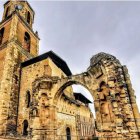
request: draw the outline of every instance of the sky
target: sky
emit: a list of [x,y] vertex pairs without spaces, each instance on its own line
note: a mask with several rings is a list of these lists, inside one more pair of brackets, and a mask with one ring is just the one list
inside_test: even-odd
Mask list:
[[[130,76],[132,83],[134,89],[136,94],[138,106],[140,107],[140,95],[139,91],[140,81],[140,22],[140,1],[135,2],[131,1],[96,1],[43,1],[39,0],[39,1],[28,0],[28,1],[34,10],[36,14],[34,24],[34,31],[37,30],[41,39],[40,42],[40,54],[44,53],[47,51],[52,50],[56,53],[67,62],[73,74],[77,74],[86,71],[90,64],[90,58],[94,55],[100,52],[103,52],[111,54],[117,57],[120,61],[122,65],[126,65],[129,71]],[[0,1],[0,16],[2,19],[3,8],[4,0]]]

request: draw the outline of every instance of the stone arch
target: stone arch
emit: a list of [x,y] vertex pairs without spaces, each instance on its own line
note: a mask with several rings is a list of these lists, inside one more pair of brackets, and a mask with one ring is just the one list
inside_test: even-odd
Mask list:
[[[81,124],[79,129],[78,132],[79,133],[83,134],[84,135],[79,137],[89,137],[86,135],[88,135],[87,131],[91,133],[90,134],[93,132],[94,134],[94,127],[93,128],[92,125],[94,126],[94,121],[96,120],[94,120],[95,118],[94,117],[95,113],[92,114],[92,112],[86,114],[90,114],[88,115],[87,116],[91,115],[90,116],[90,120],[92,120],[93,125],[92,123],[91,125],[91,121],[90,124],[83,125],[85,124],[85,119],[83,114],[83,117],[81,113],[79,114],[79,109],[78,109],[80,105],[77,101],[76,97],[75,99],[76,99],[75,105],[77,106],[75,110],[73,110],[72,109],[71,107],[72,107],[71,103],[69,103],[69,101],[68,100],[68,105],[63,105],[65,106],[64,107],[63,111],[69,112],[69,111],[67,110],[71,110],[73,111],[71,112],[69,113],[72,113],[72,115],[74,111],[74,116],[75,114],[76,116],[76,120],[77,120],[76,122]],[[92,97],[92,98],[94,101],[92,91],[85,83],[84,80],[79,81],[81,80],[75,79],[78,77],[76,76],[77,77],[72,79],[74,80],[68,80],[67,83],[65,79],[64,81],[65,81],[61,87],[57,92],[54,98],[54,104],[57,106],[55,107],[60,106],[61,106],[61,102],[63,99],[63,97],[67,96],[68,98],[68,95],[63,92],[67,87],[74,85],[79,85],[85,88],[89,93]],[[90,107],[86,105],[89,105],[89,101],[87,104],[85,102],[85,106],[88,107]],[[90,128],[90,130],[87,130],[87,126],[91,127]],[[68,137],[66,134],[66,138],[69,140],[69,138],[70,138],[73,139],[70,137]],[[65,130],[67,127],[70,127],[71,128],[71,132],[72,132],[72,128],[69,126],[67,126],[66,128],[65,126]],[[93,105],[94,107],[94,102],[91,102]],[[78,114],[79,115],[81,116],[79,118]],[[82,77],[81,74],[80,77]],[[86,130],[86,132],[83,131]],[[70,105],[69,107],[69,104],[71,104]]]
[[[43,77],[39,79],[34,83],[33,84],[33,93],[38,93],[38,88],[39,86],[41,90],[42,85],[40,84],[43,84],[43,88],[44,88],[44,84],[42,83],[46,83],[45,89],[52,89],[53,92],[51,100],[53,105],[53,111],[58,109],[57,108],[57,104],[62,95],[62,92],[65,88],[74,84],[82,85],[84,87],[90,92],[93,98],[96,115],[96,130],[97,130],[100,137],[108,137],[112,140],[114,136],[114,139],[122,137],[124,139],[127,135],[130,140],[132,140],[133,136],[137,136],[138,139],[138,123],[132,120],[136,120],[134,114],[138,113],[138,111],[135,111],[135,103],[134,94],[132,88],[130,84],[130,80],[127,75],[128,75],[128,72],[127,72],[125,67],[121,65],[119,61],[113,56],[108,54],[103,53],[99,53],[91,58],[90,65],[86,72],[79,74],[61,78],[57,77],[47,78],[49,77]],[[129,133],[132,130],[137,131],[130,136]],[[134,106],[131,101],[133,98],[134,104]],[[44,126],[44,122],[42,119],[42,123]],[[45,105],[46,107],[50,107],[46,104]],[[48,85],[52,85],[50,86],[48,88]],[[43,113],[42,116],[44,115]],[[46,121],[46,116],[45,119]]]
[[[73,84],[79,84],[87,88],[90,92],[91,93],[94,100],[94,104],[96,113],[97,120],[96,118],[97,129],[99,132],[100,136],[109,137],[123,137],[123,138],[127,135],[131,140],[131,136],[129,135],[129,131],[132,130],[136,130],[138,131],[137,125],[139,124],[135,123],[135,127],[130,125],[132,124],[131,123],[130,118],[135,119],[134,112],[135,114],[135,110],[133,110],[133,105],[131,101],[133,94],[133,90],[128,89],[132,89],[129,78],[127,78],[128,73],[124,65],[123,67],[117,58],[109,54],[103,53],[99,53],[91,58],[90,62],[90,66],[87,70],[87,71],[83,73],[78,75],[74,75],[58,80],[57,84],[58,86],[54,101],[55,101],[55,104],[61,95],[61,92],[64,88]],[[103,94],[103,99],[101,98],[101,94]],[[106,117],[104,116],[109,116],[105,119],[102,119]],[[135,134],[139,137],[137,133],[137,131]],[[125,134],[122,132],[125,131]],[[126,126],[129,125],[129,127]],[[125,122],[128,121],[127,123]],[[119,129],[120,131],[117,130]]]
[[61,97],[62,92],[60,91],[63,91],[66,87],[71,86],[75,84],[76,85],[80,85],[87,89],[91,94],[93,97],[92,92],[89,87],[85,84],[84,85],[84,81],[73,80],[69,80],[67,81],[66,81],[62,84],[64,85],[61,85],[59,89],[57,91],[54,98],[54,102],[56,103],[59,98],[60,97]]

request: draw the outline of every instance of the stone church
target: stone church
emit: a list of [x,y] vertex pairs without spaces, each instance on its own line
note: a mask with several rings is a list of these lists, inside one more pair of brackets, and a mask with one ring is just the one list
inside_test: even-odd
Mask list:
[[[127,68],[126,66],[121,64],[117,58],[109,54],[101,53],[94,55],[90,60],[90,65],[85,72],[73,76],[65,61],[52,51],[47,52],[39,56],[39,37],[38,32],[34,32],[32,27],[34,20],[35,12],[27,1],[14,1],[7,1],[4,5],[4,11],[2,20],[0,23],[0,100],[1,98],[0,107],[0,139],[27,140],[108,140],[140,140],[140,114],[136,102],[136,98],[131,83]],[[80,93],[75,93],[72,87],[75,83],[84,87],[90,92],[94,100],[96,119],[94,118],[89,106],[90,100]]]

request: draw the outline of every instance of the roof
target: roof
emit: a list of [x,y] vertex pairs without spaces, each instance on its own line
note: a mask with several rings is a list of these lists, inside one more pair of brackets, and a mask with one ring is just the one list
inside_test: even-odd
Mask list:
[[63,97],[68,100],[72,103],[78,105],[76,106],[80,106],[80,104],[75,100],[71,98],[64,94],[62,94]]
[[74,93],[75,99],[87,104],[88,103],[93,103],[88,99],[83,95],[84,94],[79,93]]
[[71,76],[72,74],[66,62],[60,57],[52,51],[48,51],[50,52],[47,52],[43,54],[33,58],[22,63],[21,66],[24,67],[28,66],[43,60],[48,58],[52,58],[51,59],[64,73],[68,76]]

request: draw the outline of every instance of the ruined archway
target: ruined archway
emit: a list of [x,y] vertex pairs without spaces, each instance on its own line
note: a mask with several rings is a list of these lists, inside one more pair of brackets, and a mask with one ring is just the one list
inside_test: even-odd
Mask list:
[[[132,140],[134,137],[138,139],[139,138],[139,134],[138,130],[140,125],[138,119],[139,119],[138,110],[136,110],[136,103],[134,93],[131,84],[126,66],[122,66],[118,60],[114,56],[107,54],[103,53],[99,53],[91,58],[89,67],[86,72],[80,73],[82,74],[73,75],[66,77],[47,76],[45,75],[36,79],[33,83],[33,97],[35,102],[33,104],[33,109],[40,111],[40,107],[36,105],[40,104],[40,97],[41,93],[47,94],[48,98],[45,104],[45,109],[49,115],[45,122],[51,122],[51,124],[47,123],[45,125],[40,123],[41,127],[44,127],[44,132],[49,128],[55,130],[61,126],[61,122],[56,122],[56,118],[58,117],[56,112],[58,111],[59,107],[58,101],[62,98],[62,91],[68,86],[75,84],[81,85],[87,89],[91,94],[94,100],[94,104],[96,116],[96,131],[98,132],[98,136],[103,138],[103,140],[106,140],[106,138],[110,138],[112,140],[120,139],[124,140],[128,138]],[[39,115],[32,115],[34,116],[33,120],[39,121],[38,116],[40,116],[40,112]],[[32,129],[35,131],[37,129]]]
[[[57,122],[59,125],[56,130],[60,137],[61,135],[59,134],[64,134],[65,130],[65,128],[59,129],[62,127],[60,126],[65,126],[67,125],[71,127],[72,128],[78,128],[77,130],[73,130],[72,133],[72,139],[76,139],[77,137],[80,139],[92,139],[93,136],[94,138],[96,134],[95,131],[95,119],[92,110],[91,112],[91,108],[89,106],[90,103],[94,106],[94,102],[92,102],[91,103],[91,99],[93,101],[93,97],[89,91],[86,86],[80,86],[84,88],[83,89],[87,90],[86,94],[91,95],[90,98],[84,95],[83,93],[84,91],[76,92],[73,88],[73,86],[79,88],[78,85],[82,85],[83,84],[75,81],[70,81],[66,83],[58,90],[56,97],[55,95],[54,100],[57,110],[56,114]],[[74,116],[72,123],[71,120],[67,119],[67,116],[69,119],[69,116]],[[59,123],[59,121],[62,122],[63,120],[63,124]],[[67,137],[67,133],[66,136],[64,137]],[[76,90],[78,91],[78,89]]]
[[61,97],[62,93],[62,92],[66,87],[74,85],[80,85],[87,89],[92,95],[92,92],[87,85],[83,85],[85,84],[79,81],[73,80],[69,80],[69,81],[65,83],[60,87],[56,93],[54,98],[54,102],[57,103],[57,100]]
[[[126,135],[127,136],[131,139],[135,136],[139,137],[138,130],[139,125],[136,118],[135,103],[134,95],[132,87],[130,83],[130,80],[128,76],[128,72],[126,66],[122,66],[119,61],[114,56],[104,53],[99,53],[91,58],[90,65],[86,72],[76,75],[74,75],[60,79],[57,82],[57,88],[58,86],[54,99],[54,104],[56,104],[58,99],[62,96],[60,91],[64,89],[66,86],[74,84],[80,84],[87,88],[93,96],[97,120],[96,123],[98,133],[99,131],[99,136],[101,137],[116,138],[120,138],[125,139]],[[130,136],[130,133],[133,129],[134,130],[131,134]],[[134,101],[133,103],[130,101]]]

